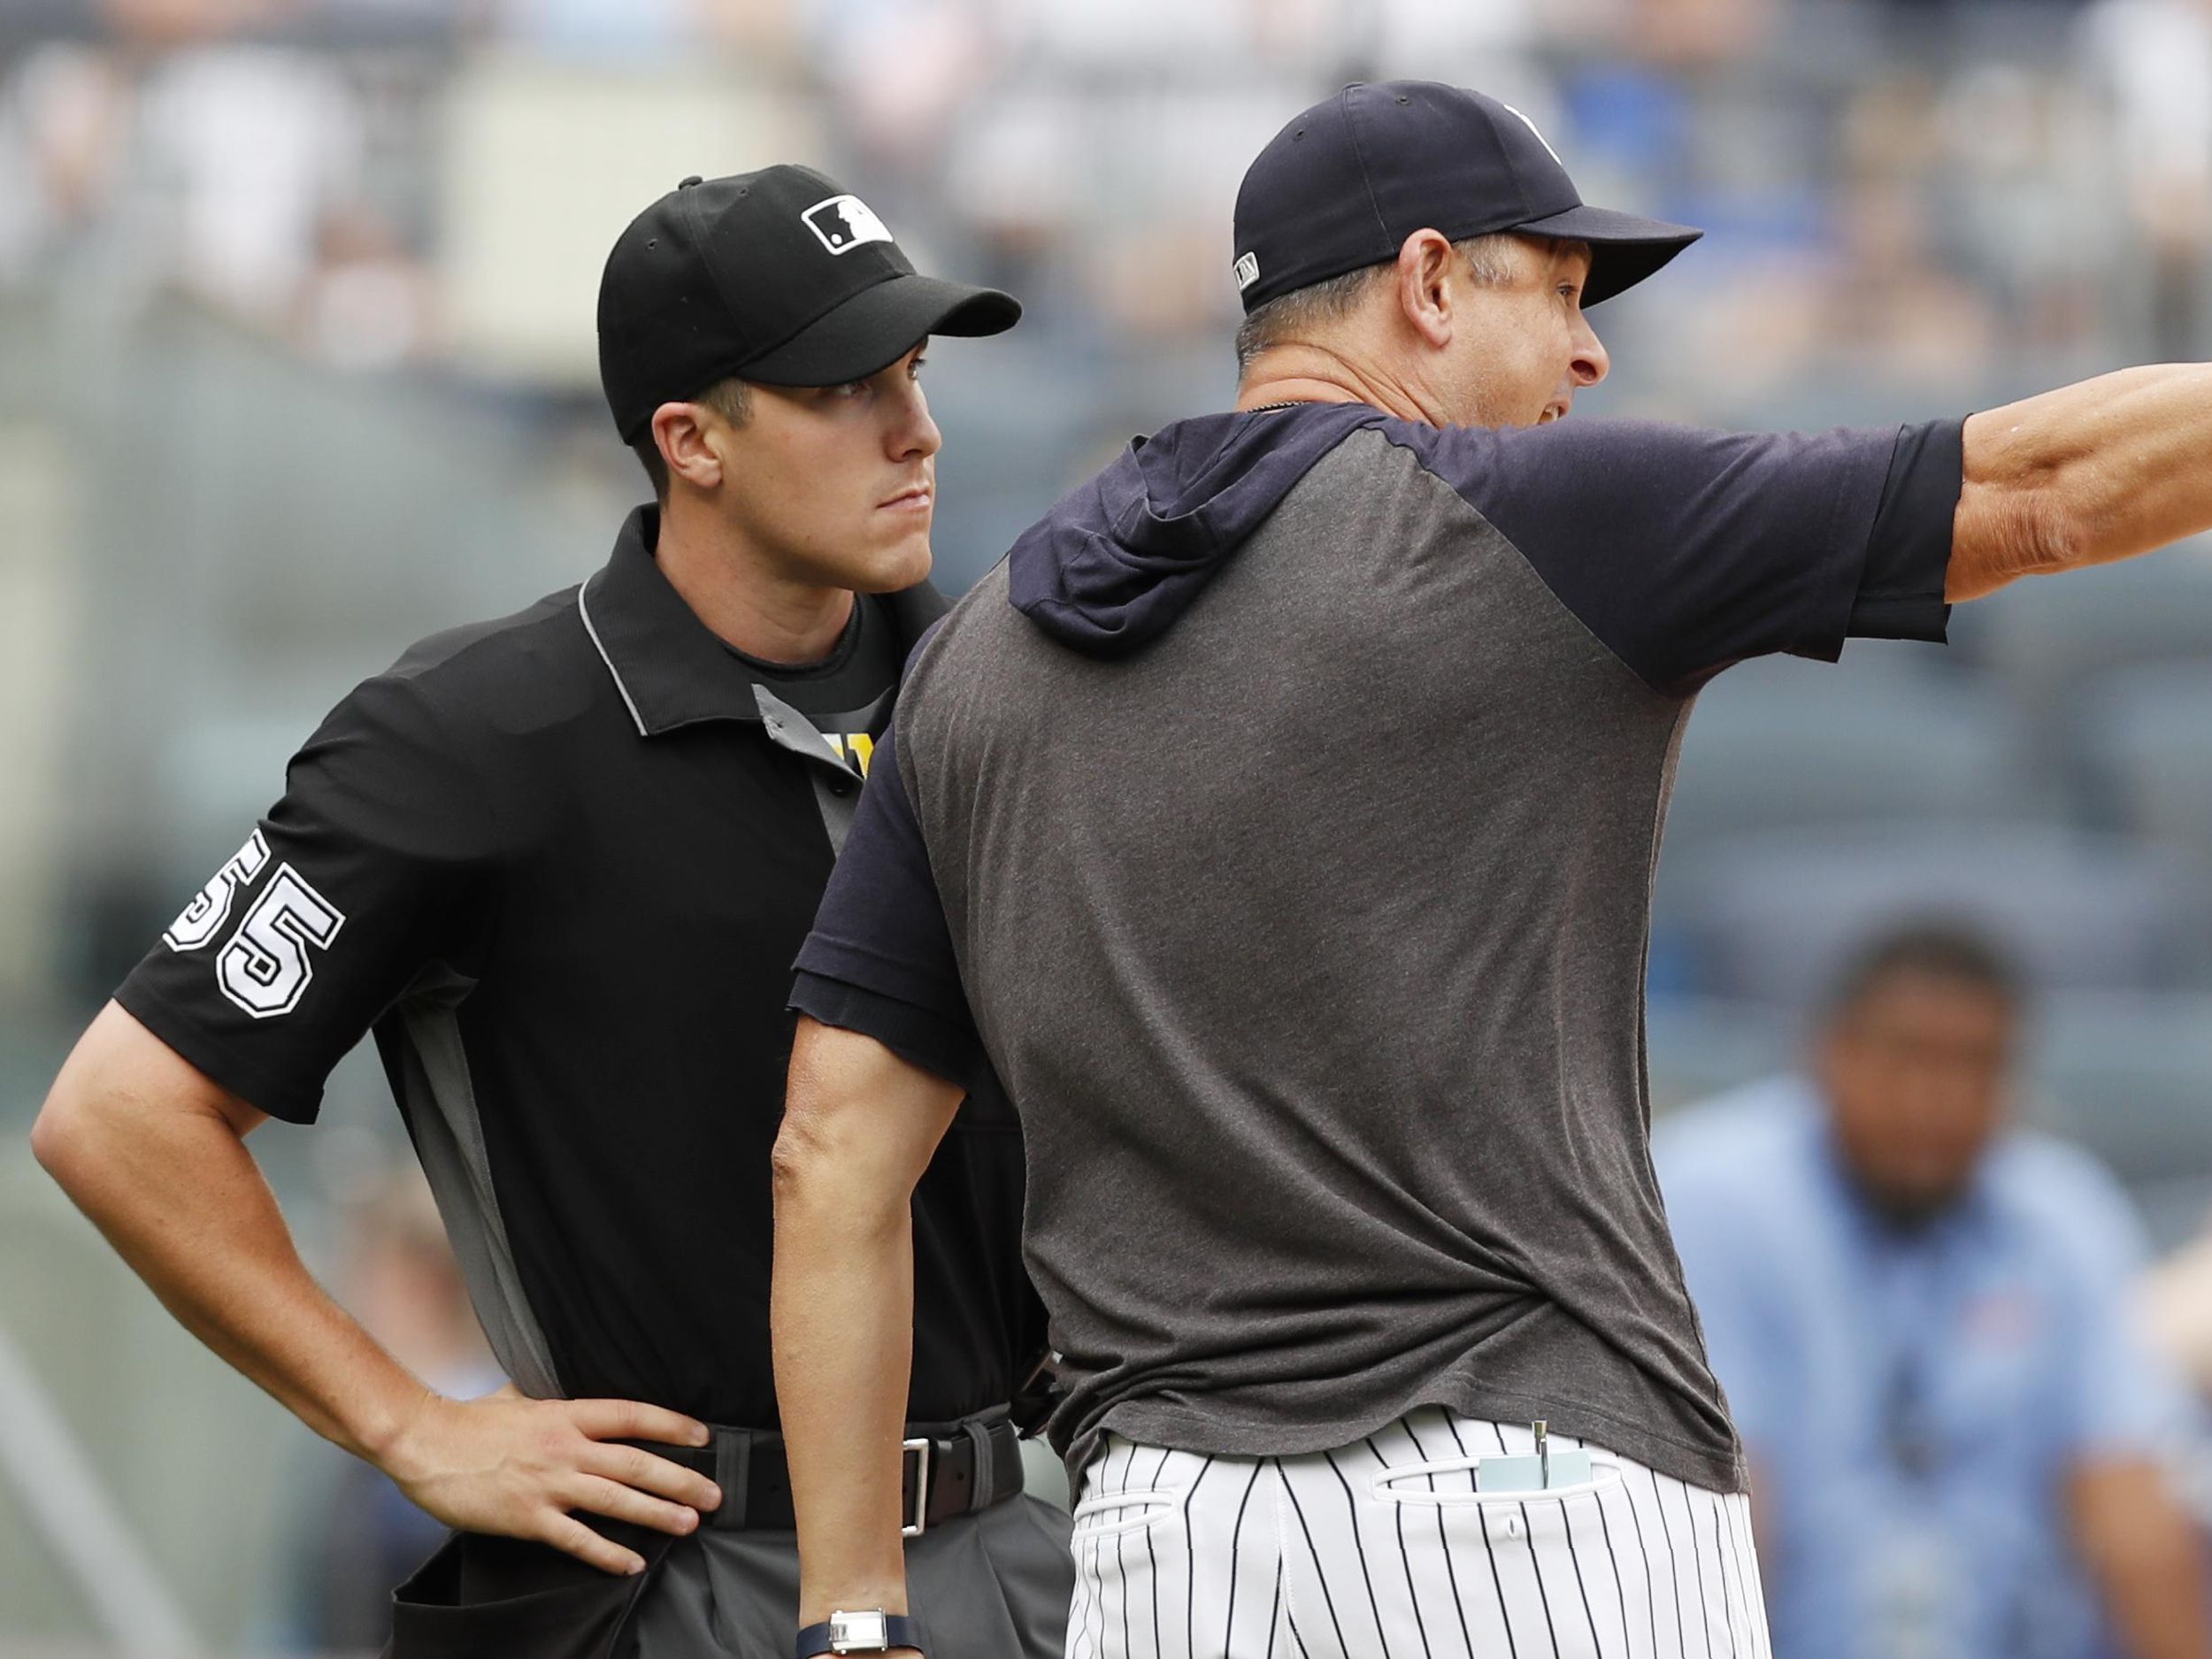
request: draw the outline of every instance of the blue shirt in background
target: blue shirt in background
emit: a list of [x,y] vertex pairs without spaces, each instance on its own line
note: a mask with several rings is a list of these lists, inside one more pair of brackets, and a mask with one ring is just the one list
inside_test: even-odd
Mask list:
[[2070,1544],[2063,1480],[2079,1459],[2153,1454],[2185,1423],[2185,1405],[2133,1331],[2126,1307],[2147,1248],[2130,1204],[2114,1179],[2086,1156],[2048,1137],[2015,1130],[1997,1137],[1956,1207],[1917,1230],[1901,1230],[1863,1202],[1839,1168],[1823,1103],[1804,1079],[1770,1081],[1671,1117],[1654,1133],[1654,1152],[1670,1217],[1713,1363],[1750,1455],[1768,1554],[1763,1561],[1774,1649],[1790,1659],[2081,1659],[2114,1650]]

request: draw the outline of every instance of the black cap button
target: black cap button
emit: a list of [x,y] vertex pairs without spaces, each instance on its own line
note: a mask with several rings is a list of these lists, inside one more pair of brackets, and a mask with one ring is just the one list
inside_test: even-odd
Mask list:
[[702,176],[696,174],[687,176],[679,182],[678,189],[686,188],[699,185],[703,181]]

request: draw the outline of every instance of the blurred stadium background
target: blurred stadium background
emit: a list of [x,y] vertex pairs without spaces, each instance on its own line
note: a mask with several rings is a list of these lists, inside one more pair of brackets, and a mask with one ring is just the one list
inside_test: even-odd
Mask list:
[[[1008,286],[1031,307],[1014,336],[940,348],[928,382],[947,438],[936,542],[943,586],[964,588],[1049,498],[1130,434],[1230,397],[1228,213],[1241,167],[1287,114],[1347,80],[1416,74],[1480,84],[1535,116],[1593,196],[1711,229],[1668,277],[1594,313],[1617,368],[1585,410],[1761,427],[1912,419],[1970,410],[2125,363],[2212,357],[2212,0],[0,0],[0,1652],[303,1652],[374,1642],[346,1624],[346,1563],[383,1520],[334,1455],[180,1333],[33,1166],[23,1134],[75,1029],[279,789],[285,757],[342,691],[433,628],[511,609],[595,570],[643,482],[598,403],[591,306],[603,254],[627,217],[680,177],[807,158],[860,189],[929,268]],[[1707,695],[1686,748],[1652,960],[1654,1086],[1662,1109],[1786,1062],[1833,950],[1869,923],[1934,896],[1988,918],[2032,965],[2042,993],[2029,1113],[2106,1158],[2168,1248],[2198,1232],[2212,1192],[2212,554],[2196,548],[1962,611],[1949,652],[1859,646],[1839,669],[1775,662],[1738,670]],[[405,1142],[371,1057],[352,1057],[314,1132],[273,1126],[254,1141],[316,1266],[405,1356],[459,1386],[482,1364],[407,1187]],[[69,1564],[88,1550],[110,1563],[93,1593]]]

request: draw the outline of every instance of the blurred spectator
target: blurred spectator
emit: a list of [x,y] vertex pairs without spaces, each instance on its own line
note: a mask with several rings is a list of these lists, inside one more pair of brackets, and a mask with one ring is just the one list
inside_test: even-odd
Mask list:
[[2079,1152],[2006,1123],[2021,1017],[2014,973],[1978,935],[1925,923],[1880,936],[1838,979],[1812,1047],[1809,1074],[1762,1084],[1669,1121],[1654,1148],[1689,1284],[1751,1462],[1775,1648],[1794,1659],[2075,1659],[2116,1649],[2139,1659],[2202,1659],[2210,1652],[2196,1540],[2159,1463],[2184,1407],[2125,1317],[2144,1244],[2115,1181]]
[[182,51],[162,62],[142,84],[137,164],[160,198],[145,205],[161,217],[180,281],[197,295],[245,317],[265,320],[283,315],[313,266],[318,227],[328,204],[354,186],[361,162],[363,134],[357,102],[340,69],[317,55],[281,49],[223,45]]
[[598,58],[611,53],[632,61],[671,57],[695,41],[707,21],[695,0],[502,0],[494,12],[502,36],[541,52]]
[[2083,22],[2084,53],[2092,69],[2100,73],[2112,100],[2118,165],[2130,211],[2150,258],[2152,326],[2155,351],[2172,358],[2193,358],[2208,348],[2207,289],[2212,282],[2212,0],[2101,0]]
[[1690,71],[1742,62],[1763,42],[1773,21],[1776,0],[1567,0],[1552,23],[1558,33],[1609,45],[1619,43],[1649,63]]
[[0,277],[27,278],[74,239],[96,230],[122,165],[130,115],[130,86],[116,55],[97,46],[57,42],[29,50],[0,88]]

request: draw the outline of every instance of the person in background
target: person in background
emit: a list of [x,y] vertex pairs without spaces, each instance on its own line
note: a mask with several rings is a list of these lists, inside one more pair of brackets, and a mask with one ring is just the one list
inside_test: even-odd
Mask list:
[[1806,1073],[1771,1080],[1676,1115],[1654,1133],[1654,1156],[1690,1290],[1753,1467],[1755,1518],[1776,1651],[1801,1659],[2069,1659],[2117,1651],[2139,1659],[2202,1659],[2212,1653],[2197,1540],[2160,1463],[2185,1407],[2127,1313],[2146,1245],[2116,1180],[2082,1152],[2008,1123],[2023,995],[2011,966],[1980,936],[1947,924],[1918,921],[1872,939],[1841,971],[1821,1013]]

